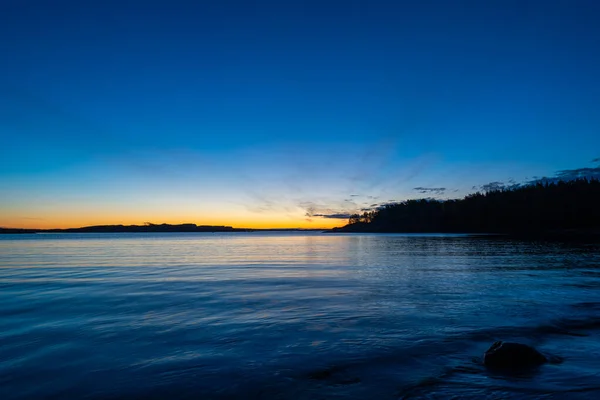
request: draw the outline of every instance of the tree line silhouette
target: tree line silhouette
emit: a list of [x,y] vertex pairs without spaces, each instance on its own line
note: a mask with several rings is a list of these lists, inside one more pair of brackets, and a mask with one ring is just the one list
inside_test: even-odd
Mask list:
[[573,230],[589,230],[600,229],[600,181],[596,179],[578,179],[572,181],[542,182],[510,188],[478,192],[456,200],[441,200],[429,199],[411,200],[385,205],[375,210],[353,215],[349,218],[349,224],[335,230],[343,232],[443,232],[486,233],[525,233]]

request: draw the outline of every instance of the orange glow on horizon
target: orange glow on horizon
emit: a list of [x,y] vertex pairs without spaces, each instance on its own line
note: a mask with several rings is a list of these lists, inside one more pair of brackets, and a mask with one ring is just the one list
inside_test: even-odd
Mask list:
[[276,228],[328,229],[346,225],[349,220],[318,217],[307,218],[305,209],[301,208],[257,212],[249,210],[247,206],[228,203],[208,202],[201,203],[184,199],[159,199],[148,197],[151,200],[120,202],[103,199],[88,201],[77,201],[73,198],[66,201],[53,201],[43,202],[37,201],[13,202],[0,206],[0,227],[35,229],[59,229],[103,225],[142,225],[147,222],[155,224],[174,224],[192,223],[197,225],[226,226],[237,228],[263,229]]
[[310,222],[305,219],[299,220],[293,220],[289,219],[285,220],[270,218],[255,219],[241,218],[234,221],[230,220],[220,220],[213,218],[200,219],[194,218],[187,218],[180,219],[164,218],[140,219],[136,217],[132,218],[118,218],[94,217],[80,218],[69,216],[61,218],[57,216],[53,216],[53,218],[15,218],[5,217],[0,219],[0,227],[7,228],[38,229],[55,229],[76,228],[88,226],[105,225],[143,225],[148,222],[155,224],[163,224],[163,223],[175,225],[179,224],[192,223],[197,225],[224,226],[230,226],[234,228],[265,229],[292,229],[296,228],[305,229],[329,229],[347,224],[347,220],[338,219],[312,218]]

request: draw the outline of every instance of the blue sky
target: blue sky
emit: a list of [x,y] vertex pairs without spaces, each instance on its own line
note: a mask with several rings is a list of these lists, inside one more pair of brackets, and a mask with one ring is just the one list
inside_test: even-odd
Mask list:
[[600,156],[600,51],[600,3],[593,1],[229,1],[207,2],[171,1],[59,1],[4,0],[0,5],[0,51],[5,60],[0,64],[0,167],[0,226],[67,226],[96,223],[187,222],[253,226],[331,226],[345,223],[317,216],[349,212],[382,202],[424,196],[417,188],[446,188],[430,194],[443,198],[460,196],[490,182],[525,181],[561,170],[598,166],[591,161]]

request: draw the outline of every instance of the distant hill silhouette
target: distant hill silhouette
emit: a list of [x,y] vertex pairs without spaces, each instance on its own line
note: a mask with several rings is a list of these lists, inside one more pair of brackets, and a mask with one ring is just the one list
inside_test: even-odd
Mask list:
[[143,225],[106,225],[90,226],[77,228],[55,229],[27,229],[5,228],[0,228],[0,233],[64,233],[103,233],[101,232],[114,233],[141,232],[220,232],[247,231],[244,229],[236,229],[229,226],[199,226],[190,223],[173,225],[169,224],[157,224],[147,223]]
[[131,225],[127,226],[121,225],[115,225],[93,226],[79,228],[57,229],[47,230],[47,232],[97,232],[146,232],[226,232],[235,231],[235,229],[229,226],[199,226],[190,223],[173,225],[169,224],[157,224],[147,223],[144,225]]
[[600,181],[596,179],[578,179],[572,181],[544,182],[507,189],[490,190],[484,193],[478,192],[457,200],[434,200],[430,199],[410,200],[399,203],[386,205],[374,211],[352,215],[347,226],[331,230],[335,232],[407,232],[504,233],[519,234],[553,232],[571,230],[600,232]]

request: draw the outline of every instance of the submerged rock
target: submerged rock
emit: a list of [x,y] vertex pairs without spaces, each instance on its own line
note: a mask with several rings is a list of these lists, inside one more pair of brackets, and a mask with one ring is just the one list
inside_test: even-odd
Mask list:
[[491,368],[506,369],[521,369],[535,367],[543,364],[548,361],[546,357],[534,348],[525,344],[497,341],[484,353],[484,365]]
[[361,381],[359,377],[349,376],[341,372],[340,368],[331,368],[314,371],[308,375],[309,379],[329,382],[331,384],[348,385],[358,383]]

